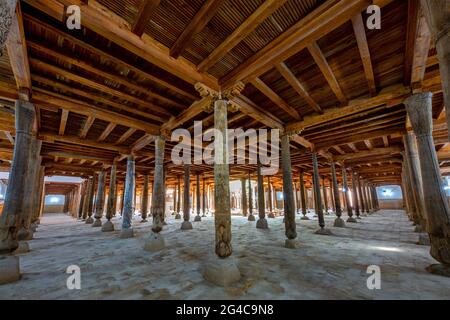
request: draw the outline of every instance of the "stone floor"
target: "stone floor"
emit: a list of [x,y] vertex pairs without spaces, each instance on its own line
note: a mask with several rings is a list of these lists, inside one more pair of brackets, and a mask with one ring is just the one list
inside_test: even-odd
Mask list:
[[[241,281],[235,285],[227,288],[217,287],[204,280],[201,274],[201,267],[213,253],[214,247],[213,218],[209,217],[193,224],[195,230],[179,231],[181,221],[169,217],[167,228],[163,231],[166,241],[166,249],[156,253],[149,253],[143,250],[144,241],[150,229],[150,223],[141,224],[137,218],[134,222],[136,238],[123,240],[118,238],[118,232],[106,233],[64,215],[50,215],[43,218],[35,239],[30,242],[31,252],[21,256],[22,280],[16,283],[0,286],[0,298],[25,299],[450,299],[450,278],[428,274],[424,268],[435,261],[429,255],[429,247],[416,245],[418,236],[402,211],[381,211],[343,229],[331,228],[335,236],[321,236],[313,233],[317,227],[317,219],[302,221],[297,217],[297,229],[301,246],[297,249],[284,249],[284,218],[269,219],[270,230],[257,230],[254,222],[248,222],[245,218],[236,216],[232,217],[234,256],[242,275]],[[65,269],[70,265],[78,265],[81,269],[81,290],[67,290]],[[381,290],[368,290],[366,283],[369,276],[366,272],[369,265],[378,265],[381,269]],[[334,216],[326,216],[326,224],[331,227]],[[115,218],[116,229],[120,229],[120,218]]]

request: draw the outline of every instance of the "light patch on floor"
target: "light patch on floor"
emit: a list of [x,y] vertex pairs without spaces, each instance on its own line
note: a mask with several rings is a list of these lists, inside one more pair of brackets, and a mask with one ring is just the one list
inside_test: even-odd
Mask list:
[[[283,247],[285,241],[283,218],[268,219],[270,230],[257,230],[254,222],[249,222],[244,217],[232,216],[234,257],[242,274],[242,280],[230,288],[221,288],[209,283],[202,278],[201,269],[205,261],[214,254],[214,220],[209,217],[193,224],[195,229],[189,231],[179,231],[181,221],[168,217],[168,225],[163,232],[166,242],[166,249],[156,253],[150,253],[143,250],[145,238],[150,231],[151,222],[142,224],[137,219],[133,221],[136,237],[124,240],[117,237],[120,232],[106,233],[64,215],[51,215],[44,217],[34,240],[30,241],[31,252],[21,256],[22,280],[16,283],[0,286],[0,298],[25,299],[450,299],[450,279],[425,272],[425,267],[436,262],[429,256],[429,247],[416,245],[418,237],[403,211],[383,211],[363,218],[356,224],[347,223],[347,229],[331,228],[335,236],[314,235],[314,231],[318,228],[317,219],[310,215],[311,221],[301,221],[297,215],[297,229],[300,248],[292,250]],[[81,269],[81,290],[67,290],[65,269],[70,265],[78,265]],[[366,283],[369,276],[366,272],[369,265],[378,265],[381,269],[381,290],[368,290]],[[335,216],[326,216],[327,226],[331,226]],[[116,230],[120,230],[120,218],[114,218]]]

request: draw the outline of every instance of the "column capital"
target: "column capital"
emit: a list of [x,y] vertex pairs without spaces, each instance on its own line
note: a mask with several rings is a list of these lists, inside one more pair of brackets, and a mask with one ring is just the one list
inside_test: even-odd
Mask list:
[[424,93],[417,93],[412,95],[404,100],[404,104],[406,108],[414,133],[418,136],[421,135],[430,135],[432,130],[432,116],[431,112],[432,104],[432,92],[426,92]]

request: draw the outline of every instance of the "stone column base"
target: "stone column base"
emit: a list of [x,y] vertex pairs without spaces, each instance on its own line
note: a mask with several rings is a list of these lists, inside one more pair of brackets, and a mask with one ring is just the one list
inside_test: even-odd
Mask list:
[[306,216],[303,216],[299,219],[302,220],[310,220],[310,218]]
[[250,221],[255,221],[255,217],[252,213],[251,215],[249,215],[247,220]]
[[196,215],[194,219],[194,222],[200,222],[201,220],[201,216],[200,215]]
[[145,223],[149,221],[145,219],[143,219],[142,218],[141,223]]
[[165,247],[165,242],[163,237],[161,233],[156,233],[152,232],[149,236],[144,245],[144,250],[150,252],[155,252],[161,250]]
[[110,232],[114,231],[114,224],[109,220],[105,222],[102,226],[101,231],[104,232]]
[[189,230],[193,229],[192,223],[189,221],[183,221],[182,225],[181,226],[181,230]]
[[221,259],[217,257],[214,257],[204,265],[203,272],[202,271],[203,276],[206,280],[219,286],[226,287],[240,280],[241,276],[240,272],[233,258],[229,258]]
[[334,227],[343,228],[347,227],[346,226],[344,220],[341,218],[339,217],[335,219],[334,223]]
[[92,225],[92,227],[100,227],[102,226],[102,222],[101,219],[96,219]]
[[426,234],[421,234],[419,235],[419,239],[417,243],[419,245],[423,245],[430,246],[431,244],[430,240],[429,235],[425,233]]
[[87,224],[93,224],[94,223],[94,219],[92,217],[88,217],[85,222]]
[[122,229],[119,237],[122,239],[125,239],[134,237],[134,233],[133,228],[124,228],[126,229]]
[[300,246],[297,240],[295,239],[286,239],[285,242],[285,248],[294,249],[299,248]]
[[357,223],[357,220],[355,218],[351,217],[350,216],[347,220],[347,222],[352,223]]
[[20,264],[19,257],[13,256],[7,255],[9,256],[0,256],[0,285],[17,281],[21,278],[20,272]]
[[262,218],[258,219],[258,220],[256,224],[256,228],[261,229],[268,229],[268,223],[266,219],[265,218]]
[[27,241],[19,241],[19,245],[17,249],[12,253],[15,254],[22,254],[30,252],[30,250],[29,245]]
[[325,228],[322,228],[318,229],[316,232],[315,230],[315,234],[322,235],[333,235],[333,232],[332,234],[331,230]]
[[181,216],[178,212],[175,217],[175,219],[178,219],[176,220],[181,219]]
[[450,277],[450,266],[448,266],[441,264],[432,264],[426,268],[427,271],[433,274],[448,277]]
[[271,212],[268,214],[268,218],[275,218],[275,216],[273,212]]

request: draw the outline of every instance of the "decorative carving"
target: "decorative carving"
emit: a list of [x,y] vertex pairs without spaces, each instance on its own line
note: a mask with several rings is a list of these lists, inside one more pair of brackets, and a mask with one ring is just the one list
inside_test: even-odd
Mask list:
[[16,0],[2,0],[0,3],[0,56],[2,56],[5,45],[9,34],[13,19],[14,12],[16,7]]
[[244,88],[245,88],[245,84],[243,82],[239,81],[231,87],[227,89],[222,93],[222,97],[230,100],[236,96],[239,96]]

